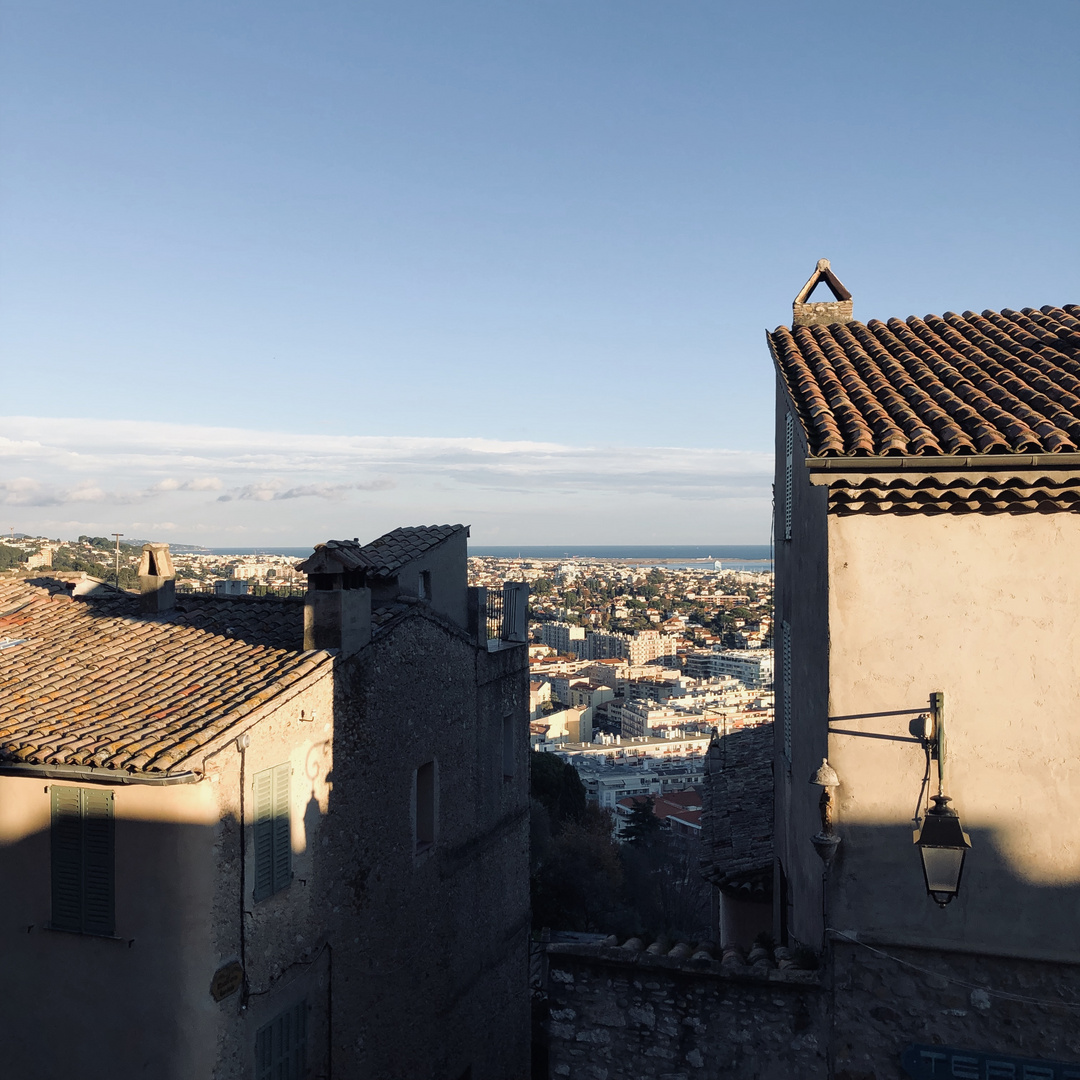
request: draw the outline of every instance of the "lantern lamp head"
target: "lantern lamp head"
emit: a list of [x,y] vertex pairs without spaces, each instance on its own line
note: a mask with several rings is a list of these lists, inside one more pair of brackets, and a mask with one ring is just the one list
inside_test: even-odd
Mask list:
[[927,892],[939,906],[944,907],[958,895],[966,852],[971,846],[969,837],[963,830],[956,811],[947,805],[951,800],[945,795],[937,795],[932,797],[935,805],[928,810],[914,841],[920,852]]

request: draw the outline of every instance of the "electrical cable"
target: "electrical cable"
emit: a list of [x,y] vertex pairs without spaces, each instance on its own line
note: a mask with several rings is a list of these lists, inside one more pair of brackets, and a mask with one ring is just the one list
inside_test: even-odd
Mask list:
[[931,753],[929,741],[923,739],[923,746],[926,757],[926,768],[916,806],[915,814],[913,819],[917,828],[921,818],[921,808],[929,785],[932,767],[931,762]]
[[942,978],[949,982],[970,990],[980,990],[992,996],[1015,1002],[1044,1007],[1057,1007],[1080,1010],[1080,1002],[1058,1001],[1030,997],[992,988],[985,985],[972,983],[925,968],[870,945],[843,931],[828,927],[826,932],[844,940],[857,945],[877,955],[926,975]]

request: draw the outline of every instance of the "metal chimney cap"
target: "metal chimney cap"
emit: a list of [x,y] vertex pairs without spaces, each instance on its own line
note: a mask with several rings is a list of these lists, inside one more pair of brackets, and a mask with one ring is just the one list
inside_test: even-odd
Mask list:
[[826,758],[823,757],[821,765],[810,778],[808,783],[826,788],[836,787],[839,786],[840,782],[835,771],[829,764]]

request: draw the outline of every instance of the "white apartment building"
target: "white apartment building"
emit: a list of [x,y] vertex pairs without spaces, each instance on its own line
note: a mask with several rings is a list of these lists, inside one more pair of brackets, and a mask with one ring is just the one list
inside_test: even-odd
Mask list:
[[574,765],[585,788],[587,800],[603,809],[614,810],[620,799],[640,795],[659,796],[669,792],[680,791],[704,783],[704,757],[668,762],[648,762],[640,765],[624,764],[607,765],[588,758],[572,756],[567,759]]
[[619,718],[623,738],[633,738],[651,735],[653,727],[662,726],[674,726],[680,714],[675,709],[661,705],[654,701],[642,699],[623,702],[621,705],[611,704],[608,708],[609,716],[613,719]]
[[772,649],[755,648],[742,650],[715,650],[711,652],[697,652],[686,657],[686,675],[695,678],[713,678],[728,676],[737,679],[749,688],[758,688],[772,684],[774,679],[774,661]]
[[581,655],[585,638],[585,628],[563,622],[541,623],[541,639],[543,643],[555,649],[557,653]]
[[583,654],[586,659],[594,660],[609,659],[626,659],[631,666],[641,666],[658,659],[676,655],[675,637],[656,630],[640,630],[631,635],[616,633],[590,632],[586,634]]

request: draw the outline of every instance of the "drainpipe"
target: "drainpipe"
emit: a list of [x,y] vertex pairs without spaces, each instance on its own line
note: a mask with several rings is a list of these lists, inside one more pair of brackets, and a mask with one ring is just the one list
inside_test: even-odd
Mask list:
[[242,972],[241,1001],[241,1009],[245,1010],[247,1006],[249,987],[246,958],[245,896],[246,892],[246,840],[245,795],[246,751],[250,744],[250,735],[245,732],[236,738],[235,744],[240,756],[239,771],[239,845],[240,849],[239,880],[239,941],[240,961]]

